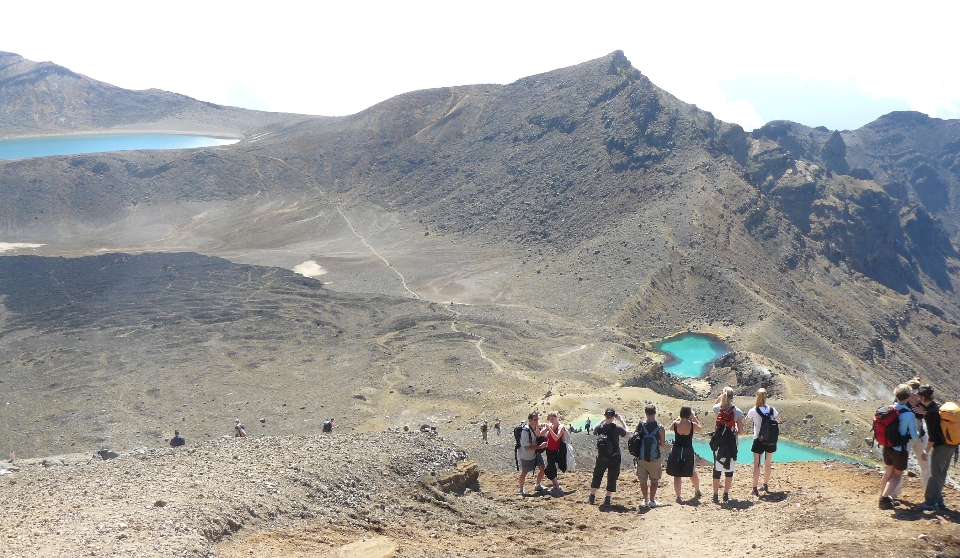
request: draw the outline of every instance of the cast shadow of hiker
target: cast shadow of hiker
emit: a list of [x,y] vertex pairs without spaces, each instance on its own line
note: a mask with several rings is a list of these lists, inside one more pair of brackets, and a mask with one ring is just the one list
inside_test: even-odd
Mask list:
[[721,508],[730,509],[745,510],[751,508],[756,504],[751,500],[732,499],[727,502],[721,502],[720,505]]
[[932,512],[925,512],[921,509],[919,504],[906,504],[902,502],[893,512],[891,516],[895,519],[905,521],[934,520],[946,521],[955,524],[960,524],[960,511],[948,509],[943,509]]
[[613,504],[609,505],[599,505],[599,511],[603,513],[635,513],[635,509],[629,508],[621,504]]
[[759,501],[770,502],[780,502],[784,500],[789,496],[789,492],[778,491],[776,492],[770,491],[763,493],[759,496]]

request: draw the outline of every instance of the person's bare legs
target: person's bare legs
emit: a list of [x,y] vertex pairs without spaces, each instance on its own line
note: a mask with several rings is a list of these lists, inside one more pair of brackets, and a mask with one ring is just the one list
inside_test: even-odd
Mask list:
[[771,476],[773,453],[767,451],[765,456],[764,471],[764,485],[768,487]]
[[894,491],[901,479],[903,471],[899,471],[894,469],[893,469],[892,465],[888,468],[893,470],[883,487],[883,490],[881,494],[882,497],[888,497]]
[[656,493],[658,489],[659,484],[659,480],[651,480],[650,485],[650,501],[656,501]]
[[732,485],[733,476],[725,476],[724,485],[724,494],[728,494]]
[[641,492],[642,494],[642,498],[644,502],[648,501],[648,486],[646,481],[644,481],[640,483]]
[[888,496],[890,492],[885,493],[888,482],[892,476],[894,469],[892,465],[889,465],[885,467],[884,473],[881,480],[881,496]]
[[675,477],[674,478],[674,484],[675,494],[677,498],[681,498],[681,490],[682,478],[678,476],[677,476]]
[[691,479],[692,485],[695,490],[695,494],[700,492],[700,483],[698,475],[695,469],[692,474]]
[[753,483],[752,488],[757,490],[760,474],[761,469],[760,460],[762,454],[753,453]]

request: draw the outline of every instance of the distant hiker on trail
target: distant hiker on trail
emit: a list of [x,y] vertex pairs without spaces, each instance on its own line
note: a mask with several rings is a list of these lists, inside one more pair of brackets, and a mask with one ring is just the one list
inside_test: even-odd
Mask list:
[[533,412],[528,415],[528,422],[517,426],[520,430],[519,435],[517,453],[520,469],[518,495],[525,496],[524,484],[527,474],[536,469],[538,470],[535,483],[535,491],[545,493],[546,489],[541,483],[545,473],[545,466],[542,454],[536,450],[546,449],[547,442],[538,443],[537,437],[542,435],[539,423],[539,416],[537,412]]
[[247,437],[247,432],[243,423],[242,423],[238,417],[235,421],[235,437]]
[[753,479],[752,492],[753,496],[759,496],[758,484],[761,468],[761,456],[765,455],[763,468],[764,482],[762,487],[765,492],[769,492],[769,483],[771,474],[773,454],[776,452],[779,433],[778,412],[775,408],[767,404],[767,391],[763,388],[759,388],[756,393],[755,406],[748,411],[747,416],[753,420],[754,427],[753,431],[754,437],[751,449],[753,456]]
[[174,437],[170,441],[170,447],[179,447],[185,445],[185,438],[181,434],[179,430],[175,430]]
[[480,428],[483,443],[489,444],[488,443],[488,422],[484,419]]
[[656,421],[656,407],[648,404],[645,408],[646,421],[638,424],[635,431],[642,436],[636,462],[637,466],[636,473],[640,483],[643,500],[641,507],[657,508],[661,505],[656,499],[656,494],[662,474],[661,450],[665,445],[665,432],[663,426]]
[[328,434],[332,433],[332,430],[336,427],[334,424],[334,418],[330,418],[322,423],[322,432]]
[[545,471],[546,477],[553,482],[551,492],[554,496],[563,495],[563,490],[559,483],[558,474],[558,470],[565,472],[567,468],[566,449],[564,438],[567,434],[567,428],[560,422],[556,411],[552,411],[547,414],[548,422],[546,429],[546,436],[547,444],[546,448],[547,464]]
[[[919,466],[922,491],[925,491],[928,482],[931,475],[931,461],[921,458],[928,442],[928,430],[924,425],[924,417],[926,410],[920,399],[918,392],[921,382],[920,377],[915,377],[905,383],[911,387],[911,394],[907,403],[915,415],[920,438],[908,441],[908,452],[912,452]],[[898,499],[906,476],[902,475],[900,482],[891,494],[891,498]]]
[[589,432],[590,432],[591,424],[591,420],[588,416],[584,424],[584,431]]
[[696,455],[693,448],[693,440],[694,432],[700,432],[702,427],[698,419],[689,406],[682,406],[677,420],[673,422],[671,428],[675,435],[675,440],[670,454],[667,461],[666,473],[674,478],[674,486],[677,503],[681,503],[681,483],[683,477],[690,477],[692,485],[695,490],[695,500],[700,498],[702,494],[700,490],[699,478],[695,469]]
[[[597,458],[592,478],[590,494],[586,503],[591,505],[595,504],[595,495],[601,484],[605,471],[607,474],[606,491],[603,506],[610,506],[612,493],[616,491],[617,480],[620,474],[621,462],[620,438],[627,436],[626,424],[613,408],[607,408],[604,414],[605,420],[595,428],[593,432],[597,437]],[[615,419],[620,425],[613,424]]]
[[711,440],[711,447],[714,457],[713,480],[713,503],[719,503],[718,495],[721,475],[725,476],[723,501],[728,503],[730,490],[736,465],[738,446],[738,434],[743,431],[743,411],[733,405],[734,393],[733,388],[726,386],[716,400],[713,409],[716,419],[714,435]]
[[908,456],[907,444],[910,440],[919,438],[914,413],[907,404],[912,391],[909,385],[901,384],[896,389],[894,393],[897,402],[891,410],[897,413],[893,422],[896,426],[883,433],[881,442],[883,446],[883,459],[886,467],[881,484],[881,494],[879,502],[880,509],[889,510],[895,508],[891,495],[899,482],[903,472],[907,468]]
[[502,425],[501,420],[502,419],[498,418],[495,423],[495,428],[497,432],[497,436],[500,436],[502,431]]
[[[956,456],[958,445],[949,445],[943,431],[941,420],[941,406],[933,400],[934,388],[927,384],[919,386],[918,397],[924,407],[926,428],[929,438],[922,453],[921,459],[929,464],[930,477],[925,488],[924,502],[920,509],[924,511],[931,511],[939,509],[945,509],[943,489],[949,469],[951,457]],[[944,404],[944,412],[949,408],[956,409],[956,404]]]

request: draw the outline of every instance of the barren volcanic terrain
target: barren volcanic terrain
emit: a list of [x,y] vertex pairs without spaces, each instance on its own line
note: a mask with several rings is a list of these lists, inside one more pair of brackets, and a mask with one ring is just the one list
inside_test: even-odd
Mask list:
[[[540,547],[582,556],[614,539],[625,554],[644,538],[643,521],[663,514],[670,530],[659,551],[671,551],[669,535],[698,546],[700,554],[727,547],[734,554],[846,555],[896,549],[926,555],[957,555],[952,514],[928,518],[905,506],[892,516],[875,510],[878,475],[869,467],[834,464],[778,466],[778,497],[726,506],[674,506],[637,516],[635,489],[615,509],[624,526],[579,505],[587,472],[570,476],[575,493],[559,499],[513,497],[511,446],[491,451],[474,443],[481,420],[515,424],[532,409],[558,410],[566,422],[597,415],[613,404],[634,424],[649,401],[671,416],[683,403],[707,410],[722,385],[734,386],[745,409],[757,387],[766,387],[781,413],[783,436],[867,459],[877,455],[867,444],[873,410],[906,378],[920,374],[944,401],[960,394],[960,321],[958,233],[960,229],[960,125],[914,113],[893,113],[852,132],[775,121],[749,133],[659,89],[618,51],[602,58],[502,85],[472,85],[411,92],[342,118],[270,114],[212,105],[170,93],[125,91],[53,65],[0,54],[0,137],[142,130],[183,131],[239,137],[235,145],[188,150],[119,152],[0,161],[0,397],[9,404],[5,443],[21,460],[80,453],[42,470],[29,462],[0,480],[0,490],[30,503],[27,516],[2,518],[16,555],[108,552],[287,555],[319,551],[369,555],[538,554]],[[713,334],[733,349],[702,378],[684,381],[665,373],[653,341],[686,331]],[[480,488],[455,497],[419,480],[451,471],[465,454],[481,465]],[[181,515],[155,518],[177,534],[175,545],[112,527],[136,510]],[[211,493],[170,501],[142,480],[158,467],[173,485],[202,491],[201,470],[219,471]],[[230,466],[247,463],[291,484],[270,487],[250,468],[250,500],[230,487]],[[424,424],[438,427],[446,443],[398,442],[382,431]],[[78,499],[106,474],[105,504],[50,499],[73,481]],[[77,508],[83,528],[41,527],[38,513]],[[360,457],[315,435],[329,417],[336,417],[339,444],[370,446]],[[367,500],[305,505],[363,484]],[[163,448],[175,428],[185,432],[192,447],[175,454]],[[106,464],[87,459],[97,449],[135,453]],[[250,439],[228,442],[236,417],[248,424]],[[771,535],[741,547],[757,523],[771,526]],[[320,463],[353,464],[327,481]],[[419,465],[387,474],[396,459]],[[850,535],[871,525],[867,538]],[[690,538],[688,524],[705,536]]]

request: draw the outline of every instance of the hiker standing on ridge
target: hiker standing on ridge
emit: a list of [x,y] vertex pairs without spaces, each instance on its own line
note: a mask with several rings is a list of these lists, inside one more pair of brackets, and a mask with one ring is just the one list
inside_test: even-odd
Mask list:
[[[911,394],[907,402],[916,417],[917,429],[920,437],[909,441],[907,445],[908,453],[913,453],[920,470],[921,492],[925,491],[928,482],[931,475],[931,462],[922,458],[923,451],[928,443],[927,430],[924,425],[924,415],[926,410],[919,397],[918,390],[922,383],[918,376],[904,383],[911,387]],[[891,494],[891,498],[898,499],[906,477],[902,476],[900,482]]]
[[910,440],[919,438],[914,413],[907,404],[912,391],[908,384],[900,384],[894,392],[897,402],[893,407],[897,414],[897,427],[894,431],[899,434],[899,439],[890,440],[883,448],[883,459],[886,467],[881,484],[881,494],[879,502],[880,509],[890,510],[894,507],[891,495],[899,482],[904,471],[907,467],[908,455],[907,444]]
[[714,458],[713,479],[713,503],[719,503],[718,495],[721,475],[725,476],[723,502],[729,502],[729,494],[735,469],[738,449],[738,434],[743,431],[743,411],[733,405],[734,392],[732,387],[727,386],[723,390],[713,406],[713,410],[716,417],[716,429],[724,434],[719,437],[718,449],[713,451]]
[[591,420],[588,416],[584,424],[584,431],[589,433],[591,430]]
[[699,478],[695,468],[696,455],[693,446],[693,438],[694,432],[700,432],[702,427],[698,419],[689,406],[682,406],[677,420],[673,423],[671,428],[675,435],[675,440],[667,462],[666,473],[674,477],[674,485],[677,503],[681,503],[681,485],[683,477],[690,477],[695,493],[694,499],[698,500],[701,496]]
[[334,425],[334,418],[330,418],[322,423],[322,432],[327,434],[331,434],[333,429],[337,426]]
[[488,431],[489,429],[487,420],[484,420],[481,425],[480,429],[483,443],[488,444]]
[[525,496],[524,484],[527,474],[536,469],[538,470],[535,483],[535,491],[545,493],[546,489],[541,483],[545,473],[545,466],[542,453],[536,450],[546,450],[547,442],[538,443],[537,438],[542,435],[539,423],[539,415],[536,411],[528,414],[528,422],[520,426],[519,447],[517,451],[521,472],[519,478],[519,488],[518,492],[520,496]]
[[495,427],[497,434],[497,436],[500,436],[502,431],[502,426],[501,419],[499,418],[498,417],[495,423]]
[[921,459],[929,464],[930,477],[925,488],[925,495],[921,510],[930,511],[945,508],[943,494],[943,489],[949,469],[951,458],[957,450],[957,446],[948,445],[941,426],[940,405],[933,400],[934,388],[929,385],[921,385],[918,390],[918,396],[925,409],[924,419],[926,423],[926,428],[929,438],[922,453]]
[[[767,391],[763,388],[759,388],[756,393],[755,406],[748,411],[747,417],[752,419],[754,438],[751,449],[753,456],[753,481],[752,492],[753,496],[759,496],[758,484],[761,468],[761,457],[765,455],[763,467],[764,481],[762,487],[765,492],[769,492],[769,484],[771,473],[773,456],[777,448],[777,439],[779,432],[779,425],[776,426],[776,433],[772,433],[772,423],[778,421],[779,413],[775,408],[767,404]],[[764,420],[768,422],[764,426]]]
[[[665,447],[665,432],[663,426],[656,421],[656,407],[652,404],[645,407],[646,422],[639,423],[636,428],[636,432],[641,434],[640,451],[636,461],[637,466],[636,473],[640,483],[643,500],[641,507],[657,508],[661,505],[656,499],[656,494],[662,474],[661,457],[661,448]],[[648,480],[649,482],[649,501],[648,498]]]
[[[610,506],[612,493],[616,491],[617,480],[619,476],[621,467],[621,453],[619,439],[627,435],[626,425],[621,416],[612,408],[607,408],[604,414],[604,421],[595,427],[593,432],[597,439],[597,458],[592,478],[590,494],[586,503],[591,505],[595,504],[595,495],[601,484],[605,471],[607,474],[606,492],[602,506]],[[614,419],[621,425],[614,424]]]

